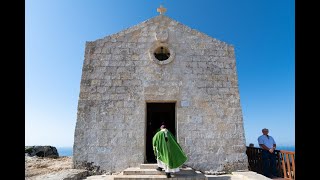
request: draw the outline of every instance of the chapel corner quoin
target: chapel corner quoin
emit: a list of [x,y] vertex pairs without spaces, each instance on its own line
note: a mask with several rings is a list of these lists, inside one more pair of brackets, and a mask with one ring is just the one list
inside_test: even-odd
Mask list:
[[188,157],[186,165],[198,170],[229,171],[247,169],[248,165],[246,152],[243,121],[236,70],[236,64],[233,46],[204,34],[163,15],[159,15],[118,33],[94,41],[86,42],[85,57],[83,64],[78,105],[77,119],[74,136],[73,163],[74,168],[81,168],[84,162],[91,162],[105,171],[121,171],[129,167],[137,167],[143,163],[154,163],[151,140],[160,123],[165,122],[174,135]]

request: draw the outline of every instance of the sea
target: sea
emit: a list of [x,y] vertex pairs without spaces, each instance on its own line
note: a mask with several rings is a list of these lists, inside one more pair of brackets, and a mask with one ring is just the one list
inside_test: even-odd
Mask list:
[[58,152],[59,156],[72,156],[73,154],[73,148],[71,147],[56,147]]
[[284,150],[291,151],[295,151],[295,146],[293,145],[291,146],[278,146],[277,145],[276,150]]
[[[73,152],[73,148],[71,147],[57,147],[57,149],[60,157],[61,156],[72,156]],[[277,148],[275,149],[280,150],[295,151],[295,146],[291,145],[293,146],[277,146]]]

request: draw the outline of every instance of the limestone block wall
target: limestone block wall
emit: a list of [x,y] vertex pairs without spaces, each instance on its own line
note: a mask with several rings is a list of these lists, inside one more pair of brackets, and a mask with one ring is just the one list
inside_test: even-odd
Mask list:
[[[82,162],[93,162],[108,171],[120,171],[128,167],[138,166],[145,161],[146,102],[176,102],[176,132],[178,141],[188,156],[187,165],[199,170],[227,171],[243,169],[247,169],[247,161],[243,122],[241,110],[235,59],[233,47],[225,43],[205,35],[163,15],[160,15],[113,35],[94,41],[86,43],[85,56],[82,73],[73,151],[74,168],[80,167]],[[167,64],[160,64],[151,60],[149,52],[150,48],[159,43],[159,34],[164,33],[168,35],[164,42],[174,56],[171,62]]]

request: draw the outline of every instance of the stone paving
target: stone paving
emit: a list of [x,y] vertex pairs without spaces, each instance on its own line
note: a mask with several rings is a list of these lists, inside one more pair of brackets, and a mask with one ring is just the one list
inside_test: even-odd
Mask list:
[[163,180],[167,179],[172,180],[270,180],[270,179],[260,174],[250,171],[232,172],[232,174],[214,175],[206,175],[187,167],[185,168],[181,168],[181,171],[177,173],[172,173],[172,178],[167,178],[164,172],[160,172],[154,169],[157,165],[153,164],[146,167],[141,168],[142,166],[134,168],[128,168],[119,174],[117,175],[102,175],[90,176],[83,179],[90,180]]

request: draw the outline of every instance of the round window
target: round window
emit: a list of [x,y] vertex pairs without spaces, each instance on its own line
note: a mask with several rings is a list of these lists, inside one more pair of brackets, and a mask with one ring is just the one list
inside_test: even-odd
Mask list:
[[173,47],[166,43],[155,42],[149,49],[149,54],[150,60],[151,60],[156,63],[162,65],[167,64],[173,61],[174,57],[175,57],[175,53]]
[[154,54],[155,58],[160,61],[162,61],[167,60],[170,56],[170,52],[168,48],[163,46],[159,46],[161,47],[156,48]]

